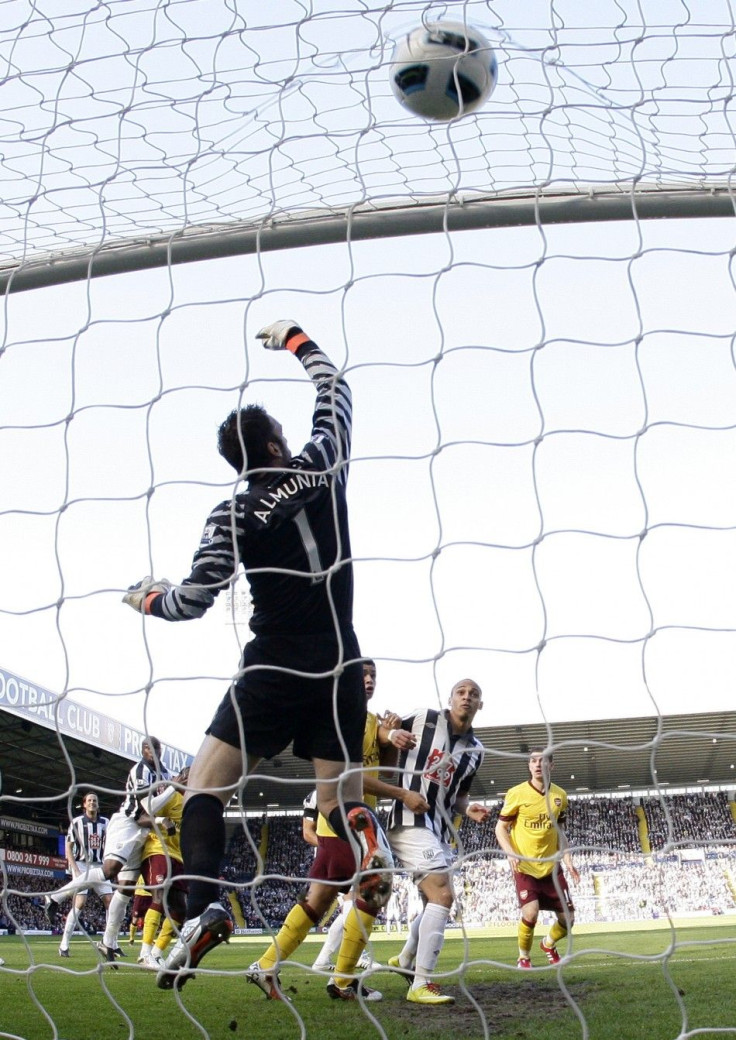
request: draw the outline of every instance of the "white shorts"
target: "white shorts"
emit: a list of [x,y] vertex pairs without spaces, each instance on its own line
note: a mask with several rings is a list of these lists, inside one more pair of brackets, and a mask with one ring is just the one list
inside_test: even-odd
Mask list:
[[411,873],[413,882],[417,883],[432,872],[451,872],[453,863],[454,855],[449,845],[441,841],[434,832],[425,827],[399,826],[388,831],[388,837],[391,848],[403,868]]
[[[90,884],[87,889],[81,890],[78,894],[93,892],[100,897],[109,896],[113,894],[113,887],[111,883],[107,881]],[[75,861],[78,872],[74,879],[85,875],[89,869],[89,865],[84,861]]]
[[112,858],[117,860],[123,864],[125,874],[135,873],[137,878],[142,862],[141,853],[149,833],[148,829],[140,826],[131,818],[121,812],[117,812],[110,818],[106,833],[104,855],[105,860]]

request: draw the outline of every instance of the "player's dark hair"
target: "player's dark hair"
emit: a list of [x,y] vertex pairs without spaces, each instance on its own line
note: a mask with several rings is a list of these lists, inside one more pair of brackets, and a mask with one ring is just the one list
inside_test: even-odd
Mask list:
[[554,760],[553,753],[546,748],[539,746],[529,748],[528,756],[530,759],[532,755],[536,754],[541,755],[550,762]]
[[218,450],[221,455],[239,474],[245,476],[246,462],[248,471],[270,467],[272,458],[267,447],[275,438],[272,418],[261,405],[251,404],[241,409],[232,411],[218,428]]
[[364,667],[369,666],[376,670],[376,665],[374,660],[369,658],[362,658],[361,663]]

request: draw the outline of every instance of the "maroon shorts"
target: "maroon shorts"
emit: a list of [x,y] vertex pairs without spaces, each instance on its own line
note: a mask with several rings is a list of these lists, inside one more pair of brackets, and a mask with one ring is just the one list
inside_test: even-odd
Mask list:
[[573,912],[574,908],[565,876],[562,870],[557,870],[541,878],[536,878],[521,872],[514,872],[514,878],[520,907],[532,902],[538,902],[540,909],[552,911],[559,914],[566,911]]
[[337,837],[318,836],[318,845],[316,854],[308,875],[311,880],[326,882],[340,882],[344,884],[335,886],[336,892],[346,892],[350,889],[353,877],[357,869],[356,858],[351,845],[344,840]]
[[167,858],[164,854],[155,854],[148,857],[143,864],[141,869],[147,888],[160,888],[171,878],[171,887],[186,891],[187,885],[185,881],[179,877],[183,872],[183,863],[171,857]]
[[152,897],[149,895],[135,895],[133,899],[131,914],[131,920],[135,922],[143,919],[152,902]]

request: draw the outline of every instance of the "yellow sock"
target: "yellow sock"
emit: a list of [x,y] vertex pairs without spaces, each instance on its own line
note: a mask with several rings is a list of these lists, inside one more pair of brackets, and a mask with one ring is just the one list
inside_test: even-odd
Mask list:
[[142,936],[142,943],[148,946],[152,946],[162,917],[162,913],[150,907],[146,913],[144,920],[144,924]]
[[129,940],[132,944],[134,942],[136,937],[137,929],[136,923],[132,921],[130,925],[129,932]]
[[169,918],[167,917],[164,922],[155,945],[161,950],[165,950],[170,943],[172,939],[176,934],[174,922]]
[[567,935],[567,928],[556,921],[555,921],[550,928],[547,936],[544,941],[547,947],[551,947],[555,945],[563,938]]
[[336,960],[335,982],[341,988],[345,988],[352,980],[357,963],[364,949],[375,923],[375,916],[353,905],[345,920],[343,936]]
[[523,919],[519,922],[518,931],[519,957],[529,958],[533,941],[534,931],[534,926],[528,924]]
[[259,961],[260,967],[265,971],[274,968],[280,961],[285,960],[298,948],[314,925],[313,921],[301,904],[297,904],[290,911],[276,937]]

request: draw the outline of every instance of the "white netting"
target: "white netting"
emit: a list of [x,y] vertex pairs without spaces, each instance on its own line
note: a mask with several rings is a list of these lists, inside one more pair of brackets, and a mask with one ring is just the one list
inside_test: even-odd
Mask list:
[[[580,853],[579,918],[600,931],[575,936],[573,968],[589,972],[571,999],[581,1037],[600,1019],[604,993],[643,999],[628,952],[648,956],[667,982],[662,1037],[733,1026],[722,975],[678,977],[669,960],[684,951],[725,963],[733,956],[733,927],[690,933],[678,917],[734,911],[732,731],[697,732],[719,748],[688,765],[688,734],[669,752],[665,715],[731,709],[736,640],[731,562],[736,548],[736,386],[732,216],[734,17],[729,3],[404,3],[194,2],[23,3],[0,3],[0,261],[21,287],[26,269],[42,270],[46,288],[6,295],[0,371],[0,538],[6,548],[0,604],[3,697],[11,674],[195,751],[246,640],[250,601],[239,582],[196,629],[142,623],[119,604],[123,589],[148,571],[176,580],[185,574],[209,508],[232,491],[230,471],[214,452],[215,429],[241,401],[263,400],[298,448],[306,438],[313,397],[292,359],[264,354],[253,334],[274,317],[295,316],[346,371],[355,394],[356,424],[350,486],[358,632],[379,667],[378,707],[401,711],[444,702],[452,681],[470,672],[487,691],[481,726],[519,726],[518,780],[524,779],[523,728],[535,723],[555,744],[569,721],[660,716],[664,729],[647,745],[646,788],[695,780],[724,788],[700,800],[581,799],[570,812],[571,836]],[[430,125],[408,116],[389,91],[388,63],[395,38],[422,19],[445,15],[479,26],[496,48],[500,81],[485,108],[458,123]],[[303,877],[309,860],[294,820],[268,817],[231,837],[227,870],[246,926],[279,925],[297,887],[270,874]],[[509,971],[517,956],[514,928],[474,966],[480,935],[446,947],[444,965],[478,1002],[470,1036],[504,1028],[493,1010],[522,1000]],[[461,917],[467,928],[516,920],[510,880],[489,825],[466,840]],[[82,986],[65,965],[22,1009],[22,1028],[0,1013],[2,1035],[43,1036],[42,1015],[66,1023],[58,981]],[[545,201],[562,197],[570,221],[598,197],[625,200],[626,221],[547,227]],[[397,235],[397,211],[439,207],[438,235],[356,242],[357,216],[382,217],[360,235]],[[581,763],[556,779],[573,794],[619,785],[595,772],[595,740],[567,739]],[[94,953],[78,944],[76,972],[91,972],[78,998],[107,1013],[126,1001],[114,978],[100,990]],[[56,939],[38,937],[5,957],[24,982],[56,957]],[[375,976],[387,991],[377,1035],[407,1035],[403,983]],[[658,919],[673,927],[633,948],[606,935],[607,922]],[[65,791],[24,802],[20,786],[0,792],[3,812],[67,813]],[[216,1003],[243,1002],[229,990],[266,939],[218,964]],[[311,1004],[301,986],[285,1035],[325,1035],[318,997]],[[442,207],[453,221],[482,199],[488,223],[529,225],[442,234]],[[522,995],[538,1010],[552,997],[563,1035],[571,1035],[563,997],[572,975]],[[5,903],[27,934],[44,922],[41,906],[15,894]],[[704,212],[715,198],[725,219],[644,221],[653,198],[664,200],[658,215]],[[50,879],[29,860],[29,874],[5,872],[6,888],[48,890]],[[127,274],[100,280],[84,275],[102,253],[121,254]],[[254,255],[176,266],[179,244],[207,239],[177,260],[244,251]],[[492,767],[505,752],[490,756],[477,794],[490,800],[502,793]],[[266,253],[259,246],[275,228],[288,228],[288,245],[321,245]],[[185,1001],[206,1036],[224,1028],[206,1006],[190,1005]],[[624,978],[593,963],[596,944],[632,973]],[[634,739],[619,751],[622,776],[633,775]],[[69,807],[90,777],[71,770]],[[138,271],[163,238],[154,273]],[[131,1035],[146,1037],[146,1026],[123,1015]],[[493,210],[531,199],[508,219]],[[282,799],[294,801],[294,780],[285,778]],[[227,248],[245,226],[255,235]],[[705,990],[706,1009],[688,1002]]]
[[489,103],[479,112],[450,126],[425,124],[400,108],[389,89],[388,66],[394,40],[434,10],[415,0],[373,7],[280,2],[276,22],[269,5],[121,0],[103,4],[69,4],[62,13],[20,0],[6,0],[0,46],[4,76],[1,87],[0,254],[9,263],[67,249],[242,221],[258,223],[303,210],[335,211],[388,199],[419,200],[445,193],[483,192],[501,196],[554,189],[585,193],[596,186],[628,192],[631,185],[708,188],[728,181],[733,169],[733,30],[727,3],[677,7],[680,18],[649,4],[535,5],[468,3],[446,5],[451,13],[486,31],[500,60],[499,83]]

